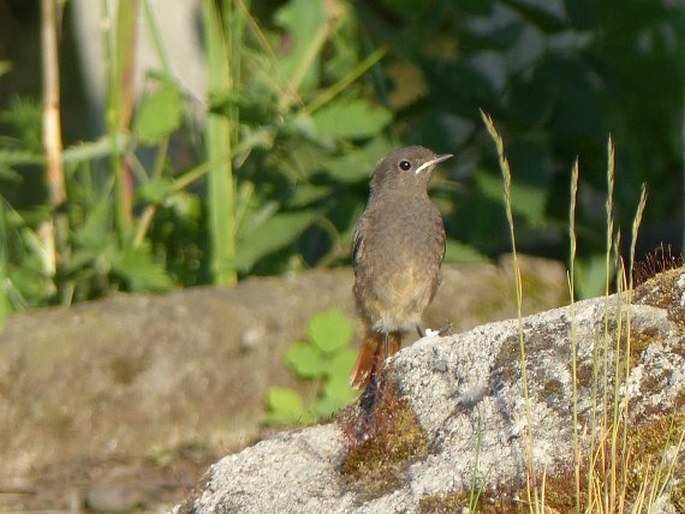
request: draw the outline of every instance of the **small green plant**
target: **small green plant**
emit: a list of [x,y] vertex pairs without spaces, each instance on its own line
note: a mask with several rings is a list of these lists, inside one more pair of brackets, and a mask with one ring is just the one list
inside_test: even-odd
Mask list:
[[271,387],[267,393],[268,422],[272,424],[284,424],[307,423],[330,416],[357,397],[357,392],[349,386],[348,377],[356,356],[350,345],[354,332],[352,322],[338,309],[333,308],[316,314],[309,320],[307,340],[293,343],[285,355],[285,360],[288,366],[298,378],[318,383],[318,391],[314,399],[307,405],[304,398],[296,391],[289,388]]

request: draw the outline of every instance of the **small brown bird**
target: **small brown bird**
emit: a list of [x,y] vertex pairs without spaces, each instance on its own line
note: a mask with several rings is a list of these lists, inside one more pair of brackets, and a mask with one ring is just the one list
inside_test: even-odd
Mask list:
[[410,146],[393,151],[380,161],[371,180],[368,203],[355,228],[352,251],[355,278],[354,291],[358,308],[367,329],[349,382],[357,389],[364,389],[373,380],[377,382],[387,357],[398,352],[401,346],[402,333],[419,326],[423,312],[432,300],[438,286],[440,268],[445,252],[445,230],[439,211],[429,198],[427,188],[435,166],[453,155],[437,155],[429,149],[419,146]]

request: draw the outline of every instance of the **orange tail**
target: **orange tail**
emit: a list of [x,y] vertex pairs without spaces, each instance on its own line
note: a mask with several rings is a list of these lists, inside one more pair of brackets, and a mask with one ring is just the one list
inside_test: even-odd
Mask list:
[[[379,378],[384,366],[385,355],[384,354],[384,334],[375,332],[367,331],[362,341],[358,356],[350,377],[350,385],[356,389],[361,390],[367,386],[373,377]],[[393,355],[399,351],[401,346],[401,336],[400,332],[393,332],[388,334],[388,347],[387,356]]]

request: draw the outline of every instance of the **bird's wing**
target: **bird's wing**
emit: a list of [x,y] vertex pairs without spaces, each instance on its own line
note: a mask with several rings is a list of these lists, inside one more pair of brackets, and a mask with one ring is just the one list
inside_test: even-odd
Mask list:
[[446,234],[443,221],[440,217],[438,223],[438,237],[441,247],[441,252],[439,258],[438,263],[442,263],[445,256],[446,250]]
[[356,269],[358,263],[362,257],[364,242],[363,236],[366,219],[366,217],[362,215],[356,224],[353,236],[352,247],[352,259],[353,265]]

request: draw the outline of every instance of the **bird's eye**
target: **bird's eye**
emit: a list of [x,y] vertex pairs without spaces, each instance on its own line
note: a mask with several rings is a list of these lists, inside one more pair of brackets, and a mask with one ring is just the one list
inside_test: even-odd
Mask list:
[[399,164],[400,169],[404,171],[411,169],[412,165],[410,161],[406,160],[402,160]]

